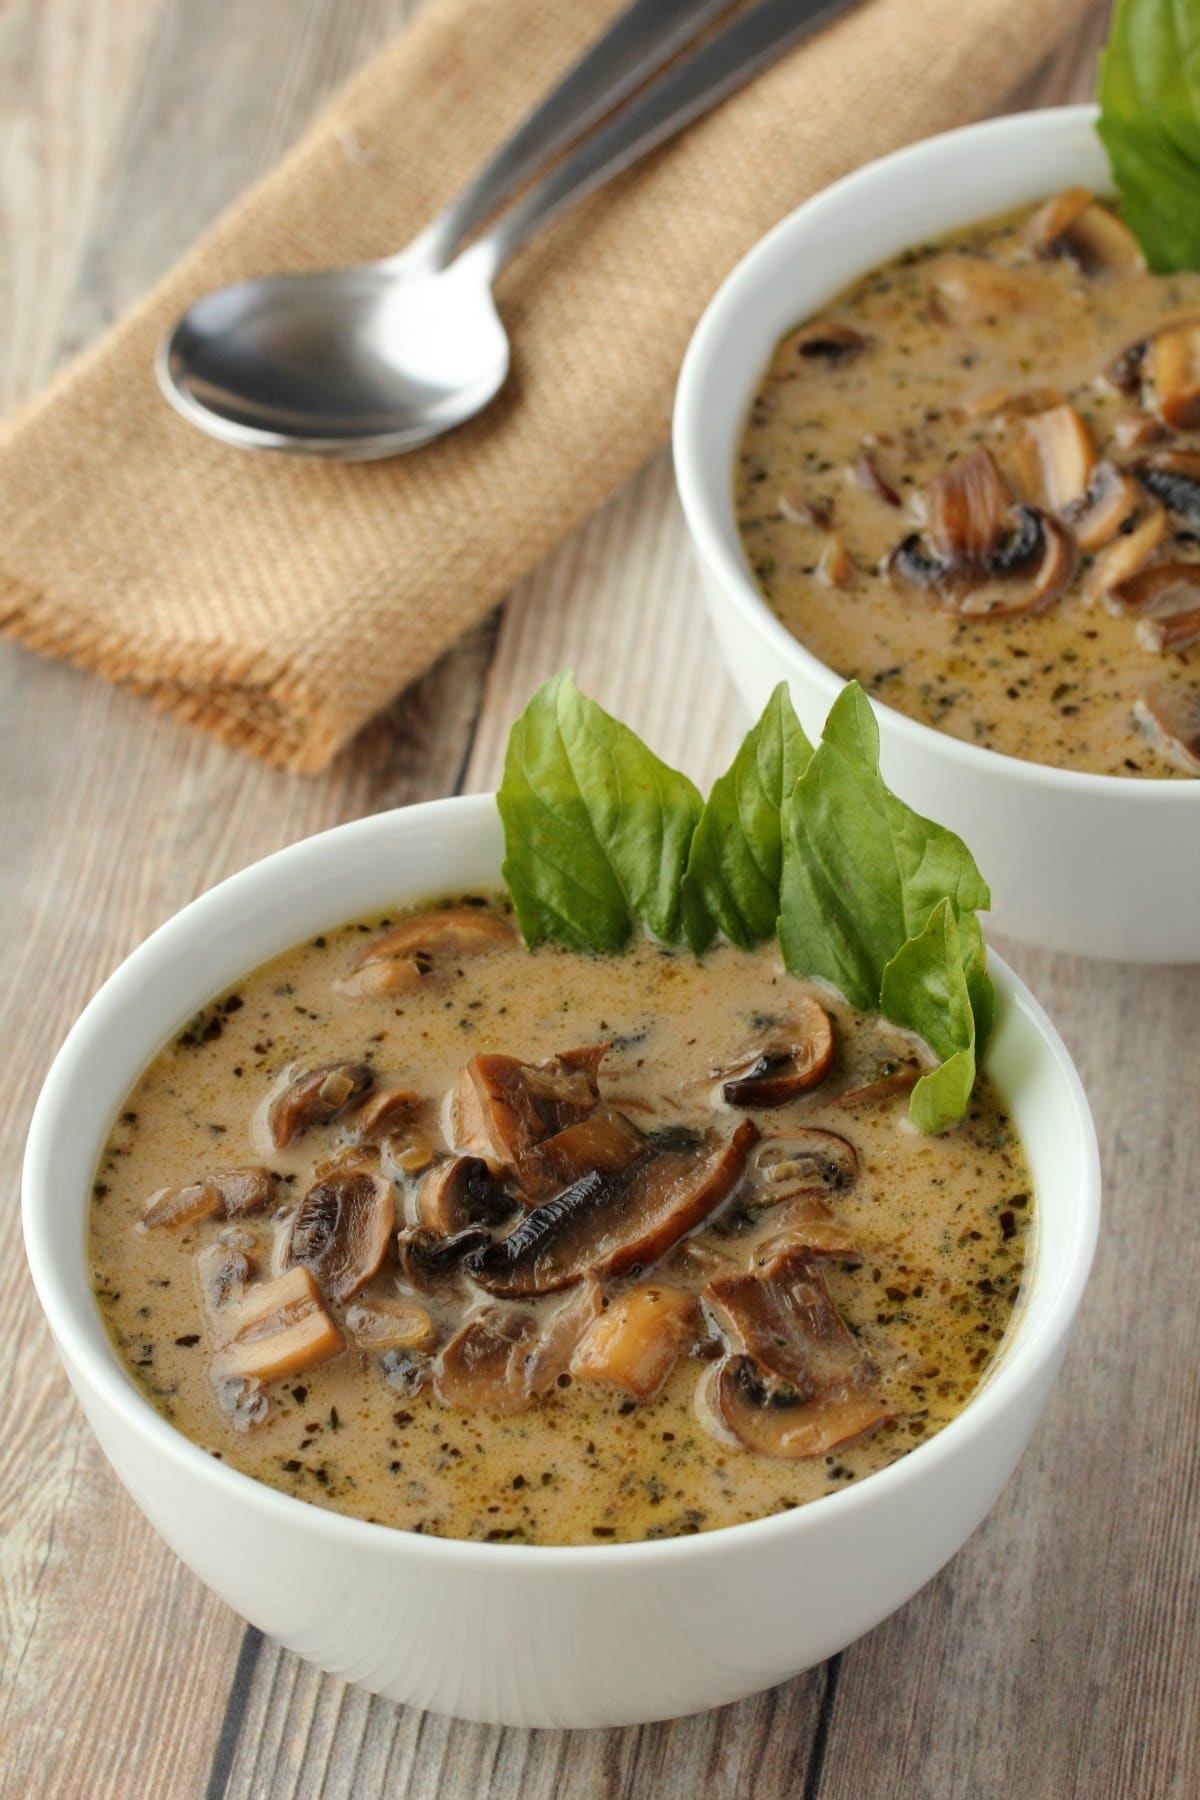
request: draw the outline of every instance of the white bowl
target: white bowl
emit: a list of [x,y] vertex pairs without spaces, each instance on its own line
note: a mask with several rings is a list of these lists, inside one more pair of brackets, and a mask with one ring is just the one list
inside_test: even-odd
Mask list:
[[216,887],[163,926],[119,968],[84,1012],[56,1059],[35,1111],[24,1169],[24,1234],[34,1282],[77,1395],[120,1480],[164,1538],[206,1584],[258,1627],[319,1666],[398,1700],[480,1721],[549,1726],[613,1725],[668,1717],[735,1700],[826,1658],[900,1606],[952,1555],[993,1503],[1029,1438],[1059,1364],[1089,1270],[1100,1208],[1098,1157],[1087,1101],[1062,1042],[1024,987],[996,961],[1000,1019],[988,1060],[1026,1145],[1036,1189],[1037,1245],[1030,1288],[1006,1354],[959,1419],[898,1464],[798,1511],[685,1539],[577,1548],[518,1547],[431,1538],[343,1517],[271,1489],[217,1461],[187,1441],[142,1398],[107,1337],[89,1287],[84,1233],[94,1169],[114,1116],[144,1065],[206,1001],[281,950],[337,923],[441,892],[500,885],[501,832],[491,796],[438,802],[368,818],[289,847]]
[[[785,678],[809,734],[817,733],[843,679],[795,640],[759,594],[739,541],[734,506],[732,469],[751,399],[780,337],[862,275],[910,246],[1077,184],[1105,192],[1112,184],[1089,106],[1005,117],[933,138],[884,158],[827,189],[776,226],[732,272],[704,313],[684,361],[676,401],[673,442],[678,485],[714,626],[733,680],[755,713],[778,681]],[[1010,757],[952,738],[877,702],[884,776],[909,804],[957,830],[970,845],[992,890],[994,929],[1048,948],[1137,961],[1200,961],[1200,780],[1130,779],[1059,770]]]

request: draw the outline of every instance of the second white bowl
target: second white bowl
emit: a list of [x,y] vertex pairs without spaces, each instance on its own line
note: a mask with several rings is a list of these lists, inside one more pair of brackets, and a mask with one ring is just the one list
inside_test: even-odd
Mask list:
[[[749,403],[779,338],[852,282],[906,248],[1078,183],[1104,193],[1112,185],[1090,106],[1008,116],[924,141],[856,172],[801,207],[758,244],[723,284],[700,322],[684,362],[677,395],[673,443],[678,485],[713,623],[732,677],[747,705],[757,713],[779,679],[786,679],[805,728],[815,735],[844,679],[799,644],[760,596],[739,542],[731,474]],[[998,754],[950,737],[876,702],[885,777],[911,805],[957,830],[970,845],[992,890],[994,929],[1049,948],[1129,961],[1200,961],[1200,781],[1125,779],[1059,770]]]

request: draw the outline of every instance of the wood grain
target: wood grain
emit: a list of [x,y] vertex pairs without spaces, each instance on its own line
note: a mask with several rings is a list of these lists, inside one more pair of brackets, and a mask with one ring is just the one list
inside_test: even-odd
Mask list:
[[[1195,1083],[1200,971],[1135,970],[1014,951],[1013,960],[1051,1009],[1078,1059],[1101,1125],[1109,1214],[1085,1317],[1043,1430],[993,1515],[946,1571],[894,1619],[825,1667],[736,1707],[667,1725],[585,1735],[469,1727],[383,1703],[317,1672],[249,1630],[172,1559],[117,1487],[68,1394],[23,1270],[15,1207],[20,1148],[33,1097],[56,1044],[91,990],[152,926],[231,869],[305,833],[379,807],[496,782],[509,720],[542,677],[563,666],[701,781],[721,766],[743,722],[707,632],[664,455],[520,585],[502,611],[388,710],[321,781],[299,782],[250,765],[76,672],[0,648],[0,770],[4,770],[0,997],[9,1026],[0,1118],[5,1189],[0,1284],[6,1429],[0,1447],[0,1793],[79,1796],[516,1795],[855,1796],[1192,1796],[1200,1785],[1196,1666],[1200,1549],[1195,1528],[1200,1399],[1194,1364],[1200,1138],[1194,1103],[1179,1107],[1181,1070]],[[92,338],[299,131],[325,93],[406,18],[412,0],[0,0],[0,407],[11,410],[69,350]],[[1102,7],[1016,100],[1028,106],[1087,94],[1105,11]]]

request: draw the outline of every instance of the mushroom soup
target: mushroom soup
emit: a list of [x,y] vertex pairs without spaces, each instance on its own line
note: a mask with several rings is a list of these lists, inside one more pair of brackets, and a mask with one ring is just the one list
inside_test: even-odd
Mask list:
[[744,551],[761,591],[786,627],[823,662],[903,713],[971,743],[1044,764],[1111,775],[1158,777],[1200,772],[1200,274],[1150,275],[1125,224],[1082,189],[1071,189],[1029,213],[989,223],[897,257],[780,341],[753,402],[736,463],[736,507]]
[[586,1544],[677,1535],[748,1520],[815,1499],[901,1458],[960,1412],[1002,1348],[1018,1301],[1031,1228],[1030,1177],[1001,1096],[981,1077],[961,1126],[932,1138],[907,1123],[906,1100],[921,1067],[911,1038],[784,971],[777,950],[715,949],[701,961],[646,941],[604,960],[559,948],[525,949],[501,898],[472,896],[419,915],[344,926],[282,955],[207,1008],[149,1066],[128,1098],[96,1170],[90,1246],[95,1293],[112,1338],[137,1383],[167,1419],[213,1455],[287,1493],[363,1518],[416,1531],[497,1541]]

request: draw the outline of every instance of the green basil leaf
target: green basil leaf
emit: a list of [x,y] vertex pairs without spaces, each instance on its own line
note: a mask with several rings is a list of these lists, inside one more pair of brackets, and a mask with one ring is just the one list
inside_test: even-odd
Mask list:
[[717,779],[704,806],[691,846],[684,887],[685,905],[698,901],[695,926],[688,922],[688,939],[697,953],[706,946],[714,923],[733,944],[746,951],[774,935],[779,912],[782,859],[781,808],[813,753],[792,706],[786,684],[780,683],[771,695],[759,720],[746,736],[728,771]]
[[1200,36],[1200,9],[1181,0],[1116,0],[1107,46],[1100,58],[1098,88],[1100,107],[1098,130],[1110,160],[1126,220],[1137,237],[1151,269],[1161,272],[1200,269]]
[[[665,765],[627,728],[578,691],[568,673],[544,683],[511,730],[498,805],[505,833],[506,856],[503,868],[527,944],[551,940],[576,948],[608,953],[623,948],[637,924],[667,944],[679,940],[683,914],[682,886],[689,850],[701,809],[700,795],[687,777]],[[694,931],[700,920],[693,905],[688,917]]]
[[959,1120],[966,1109],[976,1076],[976,1037],[975,1018],[963,964],[959,926],[949,899],[943,899],[933,910],[924,929],[903,944],[884,970],[880,999],[885,1017],[920,1036],[941,1060],[938,1068],[920,1077],[910,1097],[910,1117],[920,1130],[934,1133]]
[[[825,977],[861,1010],[877,1009],[885,968],[905,941],[923,931],[935,906],[946,897],[958,922],[990,904],[989,892],[968,849],[954,833],[920,816],[886,789],[880,774],[878,728],[867,697],[857,683],[849,683],[833,704],[819,745],[785,805],[779,937],[787,966],[796,975]],[[965,924],[964,958],[974,967],[983,952],[976,922]],[[981,1007],[986,1005],[986,989],[977,981]]]

